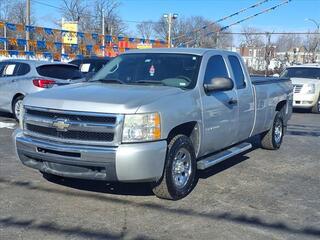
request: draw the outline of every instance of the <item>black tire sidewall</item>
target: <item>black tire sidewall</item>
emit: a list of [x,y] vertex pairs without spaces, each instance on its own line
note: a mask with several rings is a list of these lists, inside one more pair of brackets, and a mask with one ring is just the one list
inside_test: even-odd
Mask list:
[[318,114],[320,113],[319,108],[319,106],[320,102],[319,104],[320,99],[320,95],[317,101],[317,102],[312,110],[314,110],[311,112]]
[[15,113],[15,107],[17,103],[17,102],[21,100],[21,102],[24,98],[24,96],[19,96],[15,98],[12,104],[12,113],[14,118],[18,121],[19,121],[19,120]]
[[[169,193],[173,198],[177,200],[182,198],[188,195],[192,190],[195,185],[196,181],[196,159],[193,146],[191,141],[187,136],[181,135],[176,140],[170,148],[168,149],[166,163],[166,172],[165,170],[167,184]],[[185,148],[190,154],[191,158],[191,174],[188,180],[188,181],[184,187],[180,189],[176,188],[173,179],[172,173],[173,161],[176,154],[181,148]]]
[[[273,146],[275,149],[279,149],[281,145],[283,140],[284,130],[283,118],[281,112],[278,112],[275,117],[273,124],[272,133],[272,142]],[[282,133],[280,142],[278,144],[275,140],[275,130],[276,124],[278,120],[280,120],[282,127]]]

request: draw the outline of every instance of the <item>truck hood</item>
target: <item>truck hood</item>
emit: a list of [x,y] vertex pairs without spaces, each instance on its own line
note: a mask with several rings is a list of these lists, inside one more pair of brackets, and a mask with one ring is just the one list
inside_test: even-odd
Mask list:
[[320,79],[316,79],[300,78],[291,78],[292,84],[302,84],[300,85],[305,84],[320,84]]
[[136,113],[140,106],[147,104],[169,95],[176,95],[185,92],[179,88],[160,86],[130,85],[95,83],[81,83],[61,87],[57,87],[52,89],[43,91],[27,96],[24,101],[24,105],[52,109],[76,111],[83,111],[103,113],[129,114]]

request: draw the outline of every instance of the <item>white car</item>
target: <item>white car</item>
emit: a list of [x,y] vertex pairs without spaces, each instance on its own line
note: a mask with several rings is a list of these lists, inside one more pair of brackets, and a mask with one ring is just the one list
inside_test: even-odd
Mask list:
[[305,65],[300,65],[289,67],[281,74],[281,77],[290,78],[294,87],[293,96],[293,107],[298,108],[311,109],[313,113],[320,113],[320,64],[307,64]]

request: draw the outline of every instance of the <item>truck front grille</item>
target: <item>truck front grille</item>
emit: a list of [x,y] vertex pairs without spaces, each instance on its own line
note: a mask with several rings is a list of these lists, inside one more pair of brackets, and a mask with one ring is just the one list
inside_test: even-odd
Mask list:
[[49,140],[79,144],[94,145],[118,145],[120,141],[122,121],[123,121],[123,115],[107,114],[84,112],[66,111],[29,107],[25,107],[24,124],[24,130],[26,134],[35,137]]
[[116,117],[114,116],[91,116],[81,115],[69,114],[58,112],[54,112],[50,111],[50,112],[45,111],[41,111],[33,109],[26,109],[26,112],[27,114],[41,117],[53,118],[65,118],[69,120],[76,121],[83,121],[100,123],[104,123],[115,124],[116,122]]
[[58,131],[54,128],[44,127],[31,124],[26,124],[26,128],[27,130],[38,134],[45,135],[57,138],[66,139],[71,139],[76,140],[87,141],[112,142],[114,138],[114,133],[102,132],[95,132],[75,131],[65,131],[67,132]]
[[303,86],[303,85],[294,84],[293,87],[293,92],[296,93],[300,93]]

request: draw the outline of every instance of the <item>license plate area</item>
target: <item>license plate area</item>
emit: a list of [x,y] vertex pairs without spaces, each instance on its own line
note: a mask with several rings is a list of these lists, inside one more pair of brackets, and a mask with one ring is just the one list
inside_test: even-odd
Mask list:
[[81,158],[81,153],[69,152],[63,151],[59,151],[45,148],[37,147],[37,152],[47,154],[52,154],[61,156],[77,158]]

